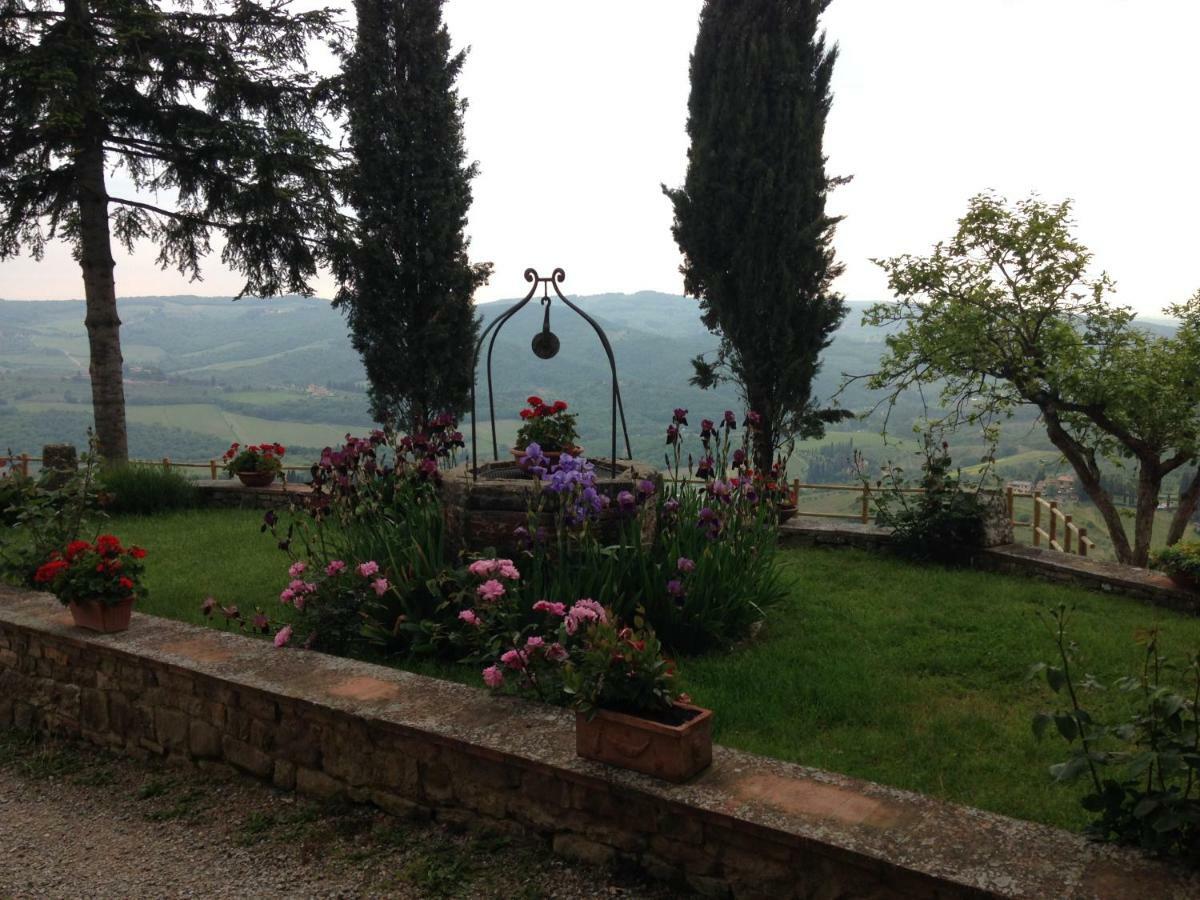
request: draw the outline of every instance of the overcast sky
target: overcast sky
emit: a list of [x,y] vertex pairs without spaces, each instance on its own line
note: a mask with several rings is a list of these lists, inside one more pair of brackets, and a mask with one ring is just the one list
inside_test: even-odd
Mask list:
[[[949,234],[971,195],[989,187],[1014,198],[1036,192],[1048,200],[1075,198],[1079,234],[1118,283],[1118,299],[1151,313],[1200,289],[1194,210],[1200,209],[1198,117],[1200,3],[1181,0],[835,0],[824,24],[841,49],[826,140],[831,172],[855,177],[833,196],[832,211],[846,215],[837,237],[837,252],[848,268],[837,286],[852,301],[886,297],[885,282],[869,258],[923,250]],[[470,102],[466,125],[470,153],[481,165],[470,222],[473,258],[495,262],[495,274],[480,301],[523,294],[522,270],[566,268],[570,293],[681,291],[678,253],[670,234],[671,210],[658,185],[681,183],[685,169],[688,66],[702,0],[448,0],[445,13],[455,43],[472,47],[459,87]],[[149,247],[131,257],[118,255],[117,294],[234,294],[241,281],[212,257],[199,284],[157,269]],[[0,264],[0,298],[69,298],[83,295],[78,268],[60,247],[40,265],[26,259]],[[322,281],[319,293],[331,295],[333,283]]]

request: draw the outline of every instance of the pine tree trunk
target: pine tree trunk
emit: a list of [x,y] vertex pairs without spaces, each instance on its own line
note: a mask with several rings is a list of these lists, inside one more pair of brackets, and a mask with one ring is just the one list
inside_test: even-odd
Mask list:
[[[123,360],[121,350],[108,210],[108,198],[105,181],[103,142],[104,128],[97,109],[95,74],[87,59],[82,57],[76,65],[83,125],[75,155],[75,174],[78,191],[79,226],[78,255],[84,280],[86,304],[85,325],[88,333],[93,411],[98,452],[108,464],[121,464],[128,460],[123,379]],[[65,5],[66,16],[74,38],[82,49],[91,42],[90,13],[85,0],[69,0]]]
[[1178,543],[1183,537],[1186,532],[1188,525],[1200,501],[1200,469],[1198,469],[1189,483],[1185,486],[1168,531],[1166,542],[1168,546]]

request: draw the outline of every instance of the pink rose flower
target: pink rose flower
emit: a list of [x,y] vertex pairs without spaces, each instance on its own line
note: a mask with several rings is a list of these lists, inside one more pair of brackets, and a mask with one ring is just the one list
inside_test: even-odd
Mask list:
[[485,559],[487,560],[477,560],[469,565],[468,570],[471,575],[481,578],[487,578],[496,571],[497,565],[495,560]]
[[291,638],[293,631],[292,625],[286,625],[278,632],[274,639],[274,646],[277,648],[281,648],[287,644]]
[[293,605],[298,610],[303,610],[306,602],[304,593],[298,592],[293,595]]
[[462,621],[473,626],[479,626],[481,623],[478,617],[474,611],[469,609],[464,609],[458,614],[458,618]]
[[501,655],[501,662],[509,668],[519,670],[525,668],[526,664],[526,660],[525,656],[522,652],[515,649],[512,649]]
[[561,643],[556,642],[548,647],[545,651],[546,658],[554,662],[565,662],[569,657],[569,653]]
[[289,588],[282,591],[279,596],[280,601],[286,605],[292,602],[294,595],[294,591]]
[[288,570],[290,578],[296,578],[300,575],[307,569],[307,565],[302,561],[297,561],[290,566]]
[[477,588],[477,593],[480,598],[486,602],[495,602],[505,594],[505,588],[500,582],[494,579],[490,579]]
[[520,576],[519,570],[515,566],[511,560],[498,560],[498,572],[501,577],[510,580],[519,580]]
[[544,612],[561,618],[566,615],[566,605],[560,602],[552,602],[545,600],[540,600],[533,604],[532,609],[536,611]]
[[389,583],[386,579],[380,578],[372,582],[372,587],[377,595],[378,596],[382,596],[389,588]]
[[502,670],[496,666],[492,665],[484,669],[482,673],[483,680],[488,687],[492,688],[496,688],[503,684],[504,678],[504,674]]
[[528,653],[534,651],[542,647],[545,643],[542,637],[534,635],[529,637],[526,644],[525,649]]
[[335,576],[346,568],[346,564],[340,560],[334,560],[329,563],[325,569],[327,576]]
[[377,574],[379,570],[378,564],[374,561],[369,561],[361,564],[357,567],[357,571],[362,577],[367,578]]
[[686,557],[680,556],[677,561],[677,568],[679,572],[685,573],[689,573],[695,570],[696,565],[694,561]]

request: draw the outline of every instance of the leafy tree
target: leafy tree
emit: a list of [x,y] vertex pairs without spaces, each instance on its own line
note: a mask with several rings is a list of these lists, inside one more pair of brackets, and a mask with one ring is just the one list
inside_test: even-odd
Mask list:
[[[307,292],[319,259],[318,236],[339,226],[330,177],[332,151],[322,142],[324,85],[304,66],[307,41],[338,32],[330,11],[290,12],[288,0],[154,3],[147,0],[0,0],[0,260],[26,250],[39,259],[48,240],[61,237],[71,245],[83,273],[94,416],[100,453],[111,462],[127,459],[122,362],[112,247],[113,237],[129,251],[142,238],[158,244],[160,262],[196,279],[214,229],[223,237],[222,262],[246,276],[243,293]],[[111,183],[121,184],[119,196],[109,192]]]
[[345,311],[369,378],[372,409],[376,418],[419,428],[437,413],[462,411],[468,402],[478,324],[472,295],[490,276],[491,264],[470,264],[464,232],[476,166],[466,162],[462,119],[466,104],[454,87],[466,54],[451,52],[451,40],[442,20],[442,0],[356,0],[358,27],[356,43],[344,64],[349,143],[354,156],[347,172],[347,198],[358,214],[352,241],[339,255],[334,268],[343,284],[336,301]]
[[708,388],[727,378],[736,382],[749,406],[763,417],[755,446],[755,466],[766,471],[778,447],[795,435],[819,437],[825,424],[845,414],[816,408],[811,387],[819,366],[819,356],[846,313],[842,298],[830,288],[843,267],[835,261],[831,238],[839,218],[826,214],[826,199],[830,188],[847,180],[826,175],[823,134],[832,99],[830,80],[838,52],[818,30],[818,20],[831,0],[708,0],[701,12],[699,36],[692,59],[688,126],[691,145],[684,187],[664,190],[674,206],[673,234],[683,254],[685,292],[700,299],[704,324],[721,338],[715,359],[696,358],[694,384]]
[[[1033,198],[1009,206],[1003,199],[981,194],[972,199],[955,235],[926,257],[907,255],[879,261],[899,302],[873,306],[863,323],[890,328],[886,354],[868,385],[888,389],[891,400],[908,387],[940,384],[945,424],[979,423],[1010,414],[1022,406],[1035,407],[1051,441],[1073,467],[1083,487],[1105,521],[1120,562],[1146,565],[1158,499],[1165,478],[1200,457],[1200,294],[1168,311],[1183,323],[1172,337],[1157,336],[1137,326],[1132,311],[1108,302],[1114,287],[1106,274],[1088,277],[1091,255],[1071,234],[1070,202],[1051,204]],[[1110,491],[1112,482],[1100,466],[1106,458],[1136,470],[1136,506],[1132,541]],[[1179,541],[1200,498],[1199,472],[1185,484],[1167,538],[1169,543]]]

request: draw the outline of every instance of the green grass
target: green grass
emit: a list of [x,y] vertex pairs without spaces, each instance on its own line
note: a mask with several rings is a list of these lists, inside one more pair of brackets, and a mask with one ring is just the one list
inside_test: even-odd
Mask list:
[[[1200,621],[1132,601],[1011,576],[919,566],[884,556],[854,550],[802,549],[783,553],[790,587],[786,602],[771,612],[761,637],[736,652],[682,660],[684,685],[698,702],[716,710],[716,740],[730,746],[905,788],[1023,818],[1077,829],[1087,820],[1077,804],[1080,790],[1051,784],[1046,768],[1065,757],[1061,741],[1034,742],[1028,720],[1049,702],[1044,684],[1027,683],[1024,675],[1031,663],[1050,658],[1053,644],[1034,613],[1037,601],[1076,605],[1074,634],[1084,651],[1085,668],[1104,679],[1134,671],[1139,653],[1132,640],[1135,630],[1161,623],[1169,652],[1177,659],[1200,644]],[[273,599],[286,581],[286,558],[258,528],[258,512],[191,511],[151,517],[116,518],[104,527],[148,549],[146,581],[152,593],[142,611],[198,622],[200,601],[208,594],[251,611],[257,603],[276,616],[284,609]],[[477,685],[479,674],[471,670],[401,660],[396,665]]]

